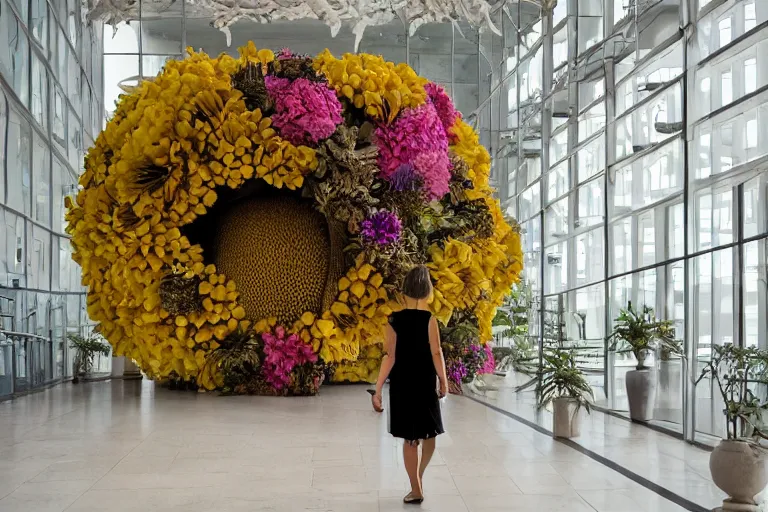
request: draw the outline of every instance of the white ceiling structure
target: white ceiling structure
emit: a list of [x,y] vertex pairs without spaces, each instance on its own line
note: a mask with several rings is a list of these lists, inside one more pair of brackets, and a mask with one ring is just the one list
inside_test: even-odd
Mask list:
[[362,38],[366,27],[384,25],[399,19],[408,27],[409,34],[413,35],[420,26],[428,23],[465,21],[476,27],[486,27],[498,34],[498,30],[491,21],[491,13],[506,1],[470,0],[216,0],[185,0],[181,10],[182,0],[85,0],[88,18],[114,25],[122,21],[167,16],[180,16],[209,19],[212,26],[221,30],[229,36],[229,27],[237,21],[248,20],[259,23],[268,23],[272,21],[310,19],[321,20],[331,28],[331,33],[335,36],[344,24],[350,26],[358,44]]

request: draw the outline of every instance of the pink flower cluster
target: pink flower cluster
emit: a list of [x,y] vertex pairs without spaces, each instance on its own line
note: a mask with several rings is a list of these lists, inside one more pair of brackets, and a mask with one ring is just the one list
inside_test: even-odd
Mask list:
[[435,108],[430,101],[422,106],[404,111],[392,124],[379,126],[374,133],[374,140],[379,149],[378,161],[381,175],[384,179],[390,180],[402,165],[412,165],[416,175],[421,178],[423,191],[428,200],[439,199],[448,192],[452,166],[448,157],[448,140],[446,132]]
[[429,82],[424,87],[429,99],[435,107],[438,116],[445,130],[446,134],[449,134],[450,129],[461,115],[455,108],[450,98],[443,87],[435,83]]
[[290,59],[295,58],[298,56],[292,52],[289,48],[282,48],[276,55],[276,59],[279,60],[286,60]]
[[267,91],[275,103],[275,112],[272,116],[272,121],[282,137],[296,145],[304,144],[313,145],[331,136],[342,121],[342,106],[333,90],[328,87],[326,83],[311,81],[305,78],[298,78],[293,80],[268,76],[264,78]]
[[276,389],[280,391],[291,383],[291,373],[295,367],[307,363],[315,363],[319,357],[312,351],[312,347],[302,342],[297,334],[287,334],[282,326],[275,327],[274,333],[268,332],[262,334],[265,358],[262,365],[262,373],[266,381]]
[[495,369],[495,359],[492,351],[492,347],[490,343],[487,343],[484,347],[486,358],[482,367],[478,370],[478,374],[490,374],[494,373]]

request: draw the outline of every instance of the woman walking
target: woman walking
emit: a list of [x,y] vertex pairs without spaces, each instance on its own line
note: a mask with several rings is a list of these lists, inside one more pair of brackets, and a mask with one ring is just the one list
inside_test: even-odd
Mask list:
[[389,433],[404,440],[403,451],[404,464],[410,480],[411,492],[403,498],[406,504],[421,504],[424,498],[422,484],[423,475],[435,451],[436,437],[444,432],[439,401],[447,392],[447,378],[437,322],[427,308],[432,295],[432,286],[428,269],[422,265],[412,269],[405,278],[402,291],[406,308],[390,316],[385,332],[385,352],[375,392],[372,398],[374,410],[382,411],[382,387],[389,377]]

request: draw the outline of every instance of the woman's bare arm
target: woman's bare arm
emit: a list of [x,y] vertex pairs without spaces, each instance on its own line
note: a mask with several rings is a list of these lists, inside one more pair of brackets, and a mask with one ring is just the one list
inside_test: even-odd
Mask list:
[[441,394],[444,395],[447,388],[447,375],[444,357],[441,345],[439,328],[436,319],[432,316],[429,326],[429,338],[432,355],[433,363],[440,382]]
[[394,365],[395,359],[396,335],[391,325],[387,324],[385,330],[384,356],[382,362],[376,387],[376,394],[381,395],[384,383],[385,383]]

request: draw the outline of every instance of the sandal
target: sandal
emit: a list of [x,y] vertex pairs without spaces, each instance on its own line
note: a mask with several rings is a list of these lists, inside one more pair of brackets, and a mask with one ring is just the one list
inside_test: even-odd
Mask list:
[[417,505],[421,504],[424,500],[423,496],[421,497],[417,497],[412,494],[414,493],[410,493],[404,497],[403,502],[405,504],[413,504]]

